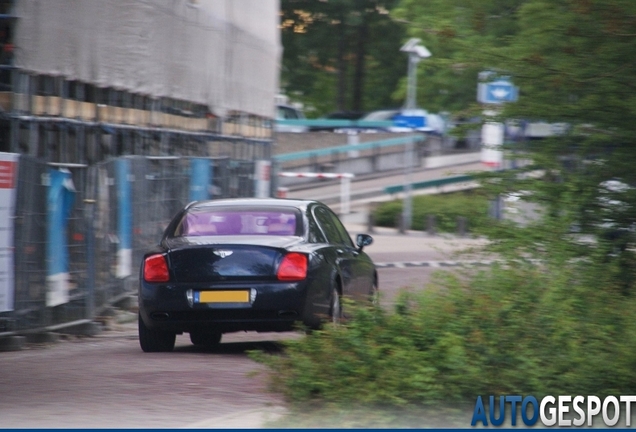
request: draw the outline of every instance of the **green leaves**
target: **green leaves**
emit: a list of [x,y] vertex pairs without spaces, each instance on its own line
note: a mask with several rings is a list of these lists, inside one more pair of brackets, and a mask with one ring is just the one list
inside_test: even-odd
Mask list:
[[[532,162],[520,170],[481,174],[482,195],[477,201],[461,196],[418,197],[414,199],[414,225],[421,230],[426,214],[450,215],[449,224],[440,216],[438,220],[444,229],[452,232],[456,215],[469,216],[469,227],[487,227],[492,247],[506,263],[485,271],[457,277],[446,273],[418,293],[403,293],[391,311],[356,309],[352,319],[340,328],[329,328],[290,344],[284,357],[267,358],[280,391],[295,401],[354,402],[404,407],[451,400],[472,401],[478,394],[596,394],[633,394],[636,389],[636,286],[636,258],[634,240],[636,217],[636,63],[636,3],[632,0],[428,0],[401,0],[390,16],[408,27],[408,37],[418,37],[434,56],[420,63],[418,81],[418,104],[428,109],[461,112],[482,111],[475,101],[478,71],[491,70],[510,76],[520,90],[519,102],[504,105],[498,121],[561,123],[563,132],[547,139],[506,143],[505,150]],[[523,199],[542,208],[539,217],[522,227],[511,222],[491,224],[486,220],[487,198],[524,190]],[[401,202],[385,203],[375,215],[378,223],[394,226]],[[603,186],[612,180],[630,186],[620,191]],[[393,96],[401,98],[399,87]]]
[[[436,230],[453,233],[457,231],[457,217],[466,217],[469,230],[476,232],[480,231],[491,221],[488,217],[488,201],[485,195],[468,191],[436,195],[426,195],[414,196],[412,201],[413,211],[413,229],[420,230],[426,230],[426,222],[429,215],[436,216]],[[379,226],[396,227],[396,220],[402,211],[402,201],[393,201],[380,204],[375,212],[375,223]]]
[[395,0],[359,0],[353,1],[331,0],[327,2],[306,0],[284,0],[281,4],[282,41],[284,46],[281,85],[290,98],[305,103],[309,117],[316,117],[336,110],[363,111],[392,107],[402,102],[391,98],[398,81],[406,72],[406,56],[398,51],[404,38],[404,25],[390,19],[388,11],[394,4]]
[[605,288],[612,278],[599,278],[596,269],[585,262],[576,261],[558,265],[513,262],[474,274],[470,280],[446,273],[436,281],[436,286],[420,292],[402,292],[391,311],[349,305],[352,316],[345,324],[337,327],[329,326],[302,339],[288,342],[284,356],[261,358],[272,369],[277,389],[296,406],[304,406],[310,401],[396,407],[470,401],[477,395],[530,394],[540,397],[546,394],[632,394],[636,389],[636,373],[632,367],[636,357],[631,348],[636,341],[636,299]]

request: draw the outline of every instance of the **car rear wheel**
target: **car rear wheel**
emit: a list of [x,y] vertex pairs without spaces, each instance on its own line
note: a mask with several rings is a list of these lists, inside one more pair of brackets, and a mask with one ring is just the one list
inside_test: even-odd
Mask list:
[[340,324],[342,317],[342,312],[341,297],[335,285],[332,289],[330,304],[330,317],[333,324]]
[[190,334],[190,339],[193,344],[199,346],[205,346],[210,347],[218,345],[221,341],[222,335],[220,332],[200,331],[191,331]]
[[144,352],[169,352],[173,350],[175,345],[176,335],[175,333],[149,329],[143,321],[140,315],[138,317],[138,329],[140,346]]

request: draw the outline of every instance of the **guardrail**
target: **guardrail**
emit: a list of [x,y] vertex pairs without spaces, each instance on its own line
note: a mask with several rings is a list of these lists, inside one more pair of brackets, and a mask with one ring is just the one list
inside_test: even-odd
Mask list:
[[340,214],[343,215],[349,214],[350,210],[350,186],[351,180],[356,176],[352,173],[324,173],[302,172],[279,172],[277,176],[285,177],[300,178],[339,179],[341,180],[340,201]]
[[[431,180],[416,182],[411,184],[411,190],[422,189],[434,187],[439,187],[451,184],[466,182],[474,180],[474,176],[470,175],[461,175],[457,176],[445,177]],[[391,195],[397,193],[404,192],[404,185],[396,185],[392,186],[389,186],[384,189],[386,193]]]
[[395,126],[394,121],[366,121],[344,120],[306,119],[302,120],[296,119],[288,119],[286,120],[280,119],[275,120],[276,124],[288,126],[299,126],[339,128],[386,128]]
[[284,162],[296,160],[307,159],[314,157],[329,155],[336,153],[346,153],[350,151],[358,151],[376,148],[380,148],[392,146],[405,145],[411,142],[417,142],[427,139],[423,136],[409,136],[407,137],[395,138],[384,140],[374,141],[363,143],[340,146],[297,152],[282,154],[273,156],[273,159],[279,162]]

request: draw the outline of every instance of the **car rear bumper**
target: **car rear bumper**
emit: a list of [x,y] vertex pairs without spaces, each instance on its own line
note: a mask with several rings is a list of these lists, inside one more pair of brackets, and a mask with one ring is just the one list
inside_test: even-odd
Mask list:
[[[141,281],[139,293],[139,307],[141,316],[147,327],[179,333],[200,330],[212,330],[224,332],[243,331],[288,331],[293,329],[296,322],[311,322],[306,315],[306,289],[303,283],[253,283],[211,286],[199,284],[152,284]],[[192,292],[211,291],[234,291],[255,290],[249,302],[196,303],[188,299],[188,290]]]

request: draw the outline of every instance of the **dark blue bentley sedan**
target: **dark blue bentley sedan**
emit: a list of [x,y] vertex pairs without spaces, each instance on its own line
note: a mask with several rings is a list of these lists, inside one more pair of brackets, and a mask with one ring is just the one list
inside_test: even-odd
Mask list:
[[144,352],[173,351],[177,334],[188,333],[193,344],[211,346],[219,343],[223,333],[241,331],[291,331],[299,322],[310,328],[317,328],[327,318],[337,323],[342,315],[342,296],[358,300],[368,300],[377,297],[378,279],[375,265],[362,248],[372,243],[372,236],[359,234],[355,245],[339,218],[327,206],[317,201],[278,199],[230,199],[192,202],[176,215],[168,226],[157,248],[145,254],[141,265],[139,295],[139,342]]

